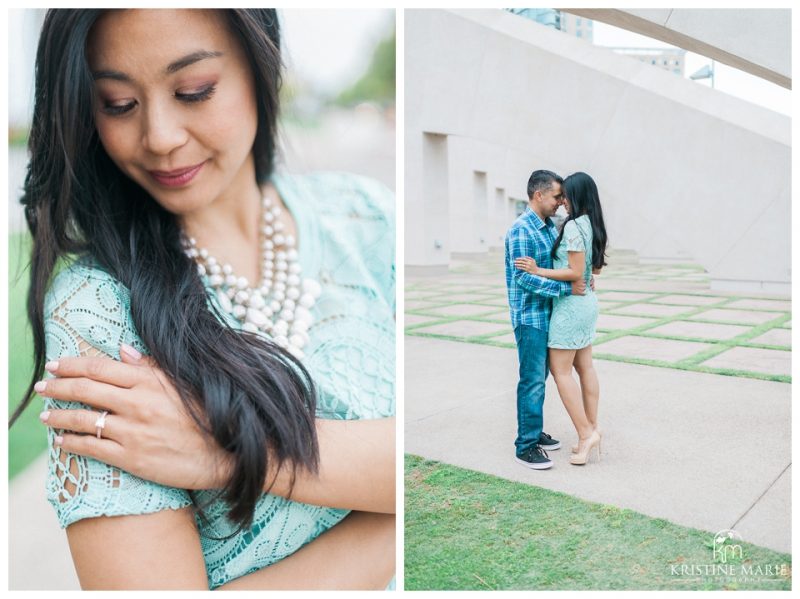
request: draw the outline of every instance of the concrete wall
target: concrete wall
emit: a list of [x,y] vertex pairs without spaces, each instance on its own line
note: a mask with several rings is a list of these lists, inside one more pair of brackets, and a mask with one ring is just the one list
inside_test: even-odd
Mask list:
[[791,9],[565,9],[570,12],[654,38],[719,61],[787,88],[791,88]]
[[[565,175],[583,169],[597,180],[613,248],[637,251],[643,258],[693,258],[710,272],[714,288],[743,288],[787,292],[789,283],[790,119],[686,80],[499,10],[435,11],[408,10],[405,17],[406,264],[446,268],[451,252],[482,252],[495,244],[498,231],[511,223],[509,205],[502,228],[500,218],[487,216],[485,226],[477,222],[484,209],[475,203],[475,172],[485,173],[489,210],[495,188],[501,188],[508,197],[525,198],[528,175],[536,168],[548,168]],[[423,157],[424,139],[435,133],[448,156],[432,167]]]

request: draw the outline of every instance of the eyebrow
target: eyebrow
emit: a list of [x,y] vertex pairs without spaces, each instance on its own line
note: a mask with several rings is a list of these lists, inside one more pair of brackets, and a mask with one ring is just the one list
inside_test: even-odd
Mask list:
[[202,60],[212,58],[220,57],[224,54],[219,51],[208,51],[202,50],[190,54],[181,58],[167,66],[166,71],[167,74],[172,74],[182,69]]
[[[223,56],[223,53],[219,51],[214,51],[200,50],[187,55],[169,64],[164,71],[167,75],[173,74],[180,70],[205,59],[215,58]],[[133,80],[130,76],[123,72],[112,70],[101,70],[92,72],[93,80],[106,79],[110,79],[118,81],[129,82]]]

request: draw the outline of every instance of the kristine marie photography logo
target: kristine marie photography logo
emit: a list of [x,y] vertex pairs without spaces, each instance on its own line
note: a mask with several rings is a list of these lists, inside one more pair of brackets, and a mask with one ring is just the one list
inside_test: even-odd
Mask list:
[[744,539],[736,530],[726,529],[715,534],[710,545],[711,551],[711,561],[707,563],[682,563],[669,565],[670,575],[694,579],[712,579],[720,582],[729,583],[733,582],[738,583],[773,580],[777,581],[787,578],[792,573],[788,563],[767,563],[757,564],[747,559],[746,553],[742,544]]

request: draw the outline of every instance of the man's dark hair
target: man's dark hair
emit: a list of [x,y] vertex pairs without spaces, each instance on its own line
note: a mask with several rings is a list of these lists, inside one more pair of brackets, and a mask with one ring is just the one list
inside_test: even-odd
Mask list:
[[527,192],[529,200],[531,199],[536,191],[544,191],[550,188],[553,182],[563,183],[563,179],[554,172],[546,170],[536,170],[531,175],[528,181],[527,188]]

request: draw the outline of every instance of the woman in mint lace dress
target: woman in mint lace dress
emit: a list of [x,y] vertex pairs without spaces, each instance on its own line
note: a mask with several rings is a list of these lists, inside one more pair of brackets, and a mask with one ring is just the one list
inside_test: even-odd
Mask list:
[[[548,337],[548,362],[563,403],[578,433],[579,443],[573,447],[572,464],[585,464],[592,449],[596,447],[599,455],[601,436],[597,426],[597,413],[599,397],[599,384],[592,358],[592,345],[598,313],[598,300],[590,284],[591,276],[604,266],[607,237],[597,187],[593,179],[585,173],[579,172],[566,178],[563,184],[565,209],[569,214],[553,247],[553,269],[539,268],[533,258],[520,258],[515,265],[531,274],[562,281],[575,281],[583,278],[587,283],[586,295],[569,295],[554,299]],[[573,366],[579,375],[580,388],[572,376]]]
[[273,164],[280,69],[280,34],[275,10],[51,10],[45,18],[37,58],[36,99],[30,141],[31,158],[23,201],[33,240],[29,313],[34,333],[36,375],[12,422],[37,392],[44,397],[50,454],[47,495],[66,531],[81,586],[90,589],[175,588],[384,588],[392,577],[394,560],[394,245],[393,196],[382,185],[351,175],[329,174],[297,177],[276,173]]

